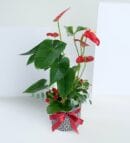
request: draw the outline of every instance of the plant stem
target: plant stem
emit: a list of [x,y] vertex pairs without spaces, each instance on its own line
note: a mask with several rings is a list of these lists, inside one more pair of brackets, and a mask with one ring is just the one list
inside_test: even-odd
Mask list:
[[[82,54],[83,56],[85,53],[85,51],[86,47],[83,47]],[[87,39],[86,41],[86,38],[84,42],[86,43]],[[82,38],[82,40],[83,40],[83,39]]]
[[76,49],[78,56],[79,56],[78,46],[77,45],[75,39],[75,34],[73,37],[74,45]]
[[[59,20],[57,23],[58,27],[59,34],[60,40],[61,42],[62,40],[62,36],[60,26]],[[63,53],[62,51],[63,55],[65,55],[64,50]]]
[[[78,57],[80,55],[78,49],[78,47],[75,40],[75,36],[74,34],[73,39],[74,45],[77,52]],[[79,68],[77,75],[78,78],[79,76],[79,74],[80,70]],[[80,66],[80,64],[77,65]]]
[[[83,68],[81,72],[80,77],[81,78],[86,68],[87,63],[85,61]],[[84,48],[81,54],[82,54],[83,57],[85,54],[85,52],[86,48],[84,46]],[[81,40],[83,40],[82,37]],[[86,40],[85,41],[86,43]]]
[[60,24],[58,20],[57,25],[58,23],[58,29],[61,42],[62,41],[62,37],[60,28]]
[[[80,69],[80,67],[77,74],[77,77],[79,77]],[[81,67],[81,66],[79,62],[78,66]]]
[[86,64],[87,65],[85,61],[81,74],[80,73],[80,78],[81,78],[86,68]]
[[[80,44],[80,52],[82,56],[83,54],[83,49],[82,51],[83,47],[82,48],[81,43]],[[82,42],[84,37],[83,34],[80,39],[81,42]]]

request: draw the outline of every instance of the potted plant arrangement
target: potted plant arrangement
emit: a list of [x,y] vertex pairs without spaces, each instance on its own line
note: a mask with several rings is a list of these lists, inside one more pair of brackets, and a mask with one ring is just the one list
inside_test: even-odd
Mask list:
[[[72,130],[78,133],[78,126],[84,123],[80,116],[81,104],[87,100],[91,103],[88,90],[90,86],[90,82],[86,79],[82,79],[83,74],[86,68],[87,64],[93,61],[94,57],[90,55],[86,55],[85,49],[92,45],[87,42],[90,41],[98,46],[101,43],[95,33],[89,28],[81,26],[76,27],[74,31],[73,26],[65,26],[66,31],[68,36],[72,36],[73,46],[75,47],[77,55],[75,59],[75,65],[70,65],[70,59],[66,55],[64,51],[67,45],[67,43],[63,41],[62,36],[60,24],[61,17],[70,9],[68,8],[59,14],[53,21],[57,24],[58,32],[53,32],[47,33],[47,38],[37,45],[32,49],[25,53],[20,55],[28,55],[29,57],[26,65],[33,64],[38,69],[45,70],[49,70],[49,82],[44,78],[39,80],[24,91],[26,93],[35,93],[42,90],[46,89],[44,101],[48,104],[47,107],[47,112],[49,115],[51,121],[52,119],[52,129],[53,131],[57,129],[63,131],[68,131]],[[80,38],[77,38],[77,34],[80,35]]]

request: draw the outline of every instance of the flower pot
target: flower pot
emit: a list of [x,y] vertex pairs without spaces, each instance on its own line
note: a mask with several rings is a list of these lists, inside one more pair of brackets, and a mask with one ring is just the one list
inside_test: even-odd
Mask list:
[[75,130],[73,131],[78,132],[77,127],[84,122],[82,121],[84,120],[80,119],[81,113],[81,108],[79,107],[77,108],[76,108],[69,112],[62,112],[56,113],[52,115],[50,115],[50,120],[52,120],[52,129],[53,131],[57,129],[57,130],[64,131],[70,131]]

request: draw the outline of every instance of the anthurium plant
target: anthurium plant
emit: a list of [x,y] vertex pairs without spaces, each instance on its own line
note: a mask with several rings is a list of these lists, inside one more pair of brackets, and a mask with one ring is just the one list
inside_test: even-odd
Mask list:
[[59,112],[68,112],[75,108],[80,106],[81,104],[87,100],[91,102],[89,98],[89,94],[88,90],[90,86],[91,85],[87,79],[83,79],[82,77],[86,68],[87,64],[94,61],[94,57],[90,55],[87,55],[85,51],[87,47],[91,47],[91,43],[95,44],[97,47],[100,43],[100,42],[94,31],[89,28],[85,26],[78,26],[74,28],[73,26],[65,26],[66,35],[70,37],[71,37],[73,43],[70,49],[74,47],[76,51],[76,56],[74,60],[75,61],[75,65],[71,65],[70,62],[70,58],[66,56],[65,52],[64,52],[67,46],[67,44],[62,38],[63,33],[61,31],[60,21],[63,16],[69,9],[69,8],[59,14],[53,21],[57,24],[57,29],[59,30],[53,32],[47,33],[47,38],[42,41],[32,49],[27,52],[21,55],[25,55],[29,56],[27,63],[27,65],[31,64],[35,64],[34,65],[36,69],[47,70],[49,71],[49,82],[48,80],[44,78],[39,80],[24,91],[26,93],[36,93],[42,90],[46,89],[45,96],[45,101],[48,105],[47,108],[47,113],[49,114],[53,114]]

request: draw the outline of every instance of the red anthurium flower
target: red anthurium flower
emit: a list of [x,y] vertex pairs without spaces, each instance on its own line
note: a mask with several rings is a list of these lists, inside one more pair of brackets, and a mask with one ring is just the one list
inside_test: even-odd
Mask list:
[[90,45],[88,45],[88,44],[78,39],[73,39],[76,41],[80,42],[80,43],[83,48]]
[[60,35],[56,32],[52,33],[48,33],[45,35],[50,36],[55,38],[59,36]]
[[84,57],[84,59],[85,62],[90,62],[94,61],[94,57],[92,56],[88,56]]
[[59,21],[59,19],[63,16],[65,12],[66,12],[71,8],[68,8],[66,9],[57,16],[56,17],[53,21],[55,22]]
[[86,30],[88,31],[85,31],[84,35],[87,39],[88,38],[98,46],[100,44],[100,40],[98,38],[95,33],[90,30]]
[[80,63],[84,62],[84,57],[82,56],[78,56],[76,60],[77,63]]
[[48,99],[47,97],[45,100],[46,103],[49,103],[50,101],[49,97]]
[[92,56],[79,56],[76,60],[77,63],[90,62],[94,60],[94,57]]

